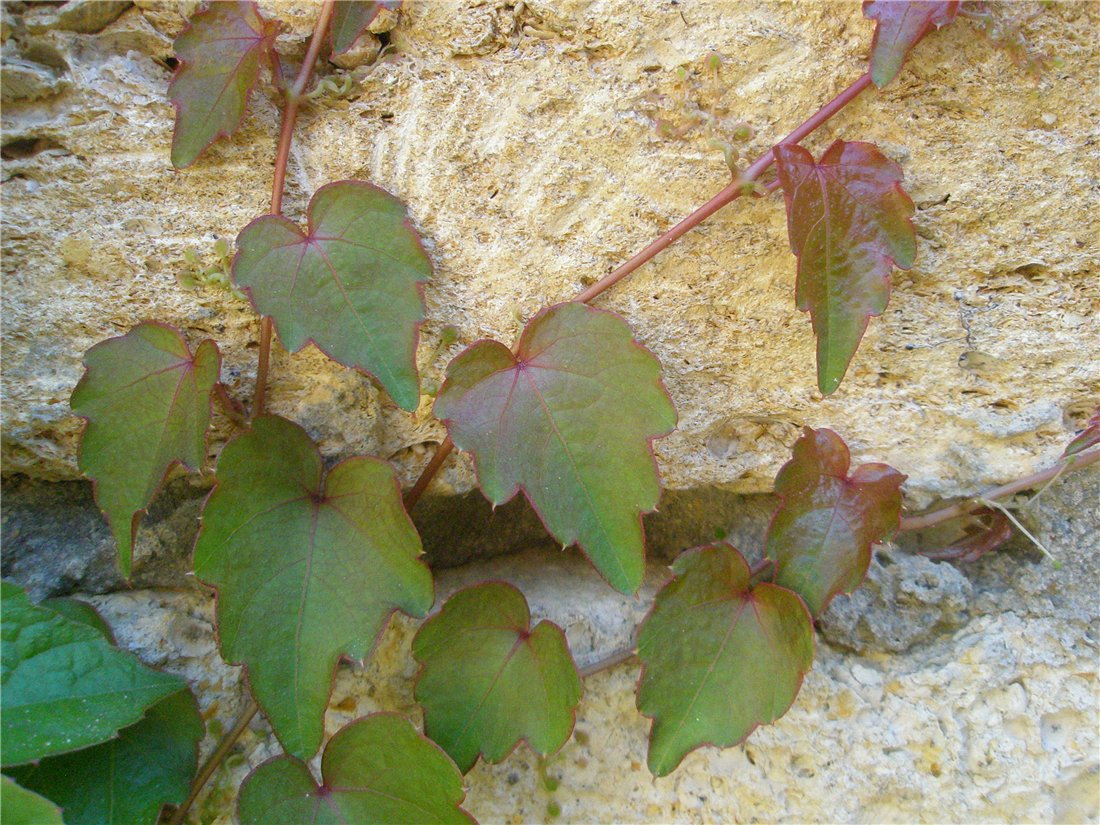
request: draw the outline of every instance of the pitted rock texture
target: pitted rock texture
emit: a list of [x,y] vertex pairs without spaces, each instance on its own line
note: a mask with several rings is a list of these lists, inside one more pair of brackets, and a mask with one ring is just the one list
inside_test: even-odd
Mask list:
[[[909,618],[950,613],[951,622],[928,622],[925,633],[901,648],[889,635],[878,645],[833,644],[837,631],[819,634],[815,664],[789,714],[735,748],[695,750],[671,776],[654,780],[644,767],[649,723],[634,707],[638,665],[630,662],[586,679],[574,736],[546,768],[561,785],[549,794],[531,752],[523,746],[497,766],[480,763],[467,775],[467,808],[482,822],[547,822],[550,800],[561,807],[560,822],[734,822],[751,821],[862,822],[1095,821],[1100,814],[1097,660],[1098,584],[1100,580],[1100,470],[1068,478],[1045,494],[1034,515],[1036,533],[1057,555],[1061,569],[1017,543],[956,571],[944,562],[908,563],[900,550],[891,551],[895,567],[957,583],[956,591],[940,587],[941,598],[894,605],[876,595],[863,606],[872,627],[887,627],[892,610]],[[654,564],[637,599],[614,593],[578,554],[549,549],[483,561],[437,575],[437,605],[457,589],[479,581],[498,578],[516,584],[528,597],[535,620],[549,618],[564,629],[578,665],[584,667],[627,645],[669,571]],[[241,669],[226,666],[215,649],[213,598],[203,590],[122,592],[90,598],[113,627],[120,644],[147,661],[187,677],[213,727],[202,747],[207,754],[244,705]],[[328,736],[361,715],[377,711],[399,712],[422,722],[412,694],[416,665],[410,653],[417,622],[398,616],[387,630],[367,666],[345,663],[339,668],[326,721]],[[237,787],[249,770],[280,752],[266,722],[256,719],[195,809],[191,821],[231,825]],[[960,611],[954,595],[966,593],[966,610]],[[890,574],[897,583],[913,576]]]
[[[665,381],[680,412],[679,431],[655,444],[662,472],[671,489],[724,484],[741,493],[765,490],[802,425],[833,426],[851,443],[857,461],[885,460],[908,474],[911,500],[958,494],[1024,474],[1052,461],[1100,395],[1100,314],[1097,113],[1100,8],[1090,2],[999,6],[1050,66],[1033,82],[964,18],[925,40],[886,90],[866,93],[805,144],[817,153],[837,137],[873,141],[902,166],[917,212],[918,260],[911,272],[896,274],[890,307],[871,327],[840,391],[823,401],[815,390],[811,325],[793,303],[795,260],[788,250],[780,198],[732,205],[597,302],[622,314],[665,365]],[[291,156],[286,208],[298,220],[317,186],[346,177],[368,178],[406,200],[435,265],[419,357],[425,388],[438,385],[447,360],[479,337],[515,338],[524,319],[599,278],[726,184],[730,172],[712,139],[727,139],[742,120],[756,131],[740,152],[754,158],[864,71],[872,30],[856,3],[590,0],[437,0],[407,3],[381,60],[356,67],[303,112]],[[173,112],[167,100],[172,40],[196,4],[141,0],[108,24],[106,8],[87,34],[59,27],[57,6],[5,5],[3,141],[3,470],[41,479],[73,479],[79,424],[67,407],[87,347],[151,317],[176,324],[194,341],[212,335],[222,347],[224,380],[239,398],[251,394],[258,322],[248,307],[217,288],[180,289],[188,248],[212,266],[215,238],[230,238],[267,207],[278,117],[264,81],[242,130],[181,173],[168,164]],[[403,414],[364,377],[329,362],[313,348],[292,356],[275,348],[271,408],[303,424],[332,458],[363,452],[393,460],[410,482],[443,436],[426,396],[416,417]],[[285,24],[278,44],[292,62],[303,53],[316,10],[314,3],[265,0],[261,6]],[[471,464],[460,457],[441,475],[437,492],[463,492],[475,484]],[[209,451],[215,456],[231,430],[219,413]],[[439,352],[440,329],[458,326],[459,341]],[[705,115],[716,121],[671,138],[689,119]]]

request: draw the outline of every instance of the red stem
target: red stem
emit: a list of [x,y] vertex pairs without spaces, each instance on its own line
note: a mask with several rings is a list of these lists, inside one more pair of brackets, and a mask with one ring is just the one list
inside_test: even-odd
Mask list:
[[[748,167],[743,175],[729,184],[708,201],[623,264],[596,283],[577,294],[573,301],[588,303],[647,262],[720,209],[743,195],[747,187],[774,162],[774,153],[770,149]],[[841,110],[871,84],[871,75],[868,71],[783,139],[779,143],[796,143],[809,135]],[[449,436],[440,446],[432,460],[424,469],[414,486],[405,497],[405,505],[408,510],[416,504],[454,447]],[[774,192],[779,186],[777,181],[764,188],[766,193]]]
[[927,528],[967,514],[983,506],[980,499],[993,500],[1006,497],[1042,485],[1062,473],[1075,471],[1100,460],[1100,448],[1066,458],[1049,468],[993,489],[975,498],[922,515],[903,517],[900,522],[899,531],[912,531]]
[[[775,158],[773,150],[769,149],[747,168],[743,174],[728,185],[707,202],[619,267],[595,284],[580,292],[574,300],[585,303],[589,302],[647,262],[720,209],[743,195],[746,190],[744,185],[749,184],[770,167]],[[867,72],[782,140],[780,144],[799,142],[829,120],[871,84],[871,74]],[[772,183],[771,191],[778,187]]]
[[[310,80],[327,32],[334,9],[335,0],[325,0],[316,21],[312,38],[302,65],[293,86],[287,92],[275,162],[270,207],[270,214],[276,215],[281,214],[281,210],[287,167],[298,110]],[[252,415],[256,417],[264,412],[272,335],[272,320],[266,316],[262,319],[255,393]],[[274,71],[281,71],[276,63]]]

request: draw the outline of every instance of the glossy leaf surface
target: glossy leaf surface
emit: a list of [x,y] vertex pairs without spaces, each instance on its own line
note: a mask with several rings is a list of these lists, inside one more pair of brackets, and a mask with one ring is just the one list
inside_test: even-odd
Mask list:
[[60,809],[47,799],[19,785],[9,777],[4,776],[0,778],[0,817],[5,825],[64,825]]
[[382,0],[378,3],[367,0],[339,0],[335,5],[331,26],[332,53],[337,55],[347,51],[374,20],[382,9],[394,10],[400,7],[402,0]]
[[86,372],[73,392],[70,403],[74,413],[88,420],[77,459],[81,471],[94,482],[96,501],[106,517],[116,542],[120,570],[127,579],[130,574],[134,536],[141,515],[153,500],[168,470],[177,462],[198,470],[206,456],[205,435],[210,419],[210,396],[220,372],[220,356],[213,341],[203,341],[192,356],[185,340],[174,328],[146,321],[121,337],[108,339],[92,347],[85,355]]
[[211,3],[192,17],[189,25],[176,39],[174,47],[180,62],[169,88],[169,95],[177,110],[172,152],[172,165],[181,169],[191,165],[206,147],[219,137],[232,135],[243,120],[249,96],[257,83],[261,65],[270,63],[279,23],[264,19],[254,1],[231,1]]
[[810,153],[798,145],[778,145],[774,150],[787,208],[789,234],[792,250],[799,260],[796,287],[797,308],[810,312],[817,341],[818,386],[826,396],[838,387],[866,329],[868,317],[883,313],[889,297],[889,275],[893,266],[908,270],[914,260],[916,249],[915,232],[910,220],[915,207],[900,185],[902,170],[870,143],[835,141],[816,163]]
[[627,324],[617,316],[573,302],[550,307],[531,320],[523,332],[516,355],[499,341],[479,341],[452,361],[435,405],[435,416],[445,420],[455,445],[473,453],[482,490],[494,505],[506,502],[522,489],[554,537],[563,544],[577,543],[609,582],[620,591],[631,593],[639,587],[644,573],[644,541],[640,514],[655,509],[661,488],[649,441],[673,430],[677,415],[660,380],[660,363],[634,340]]
[[233,269],[234,281],[247,292],[258,311],[273,318],[282,343],[295,352],[311,342],[340,363],[363,370],[375,376],[400,407],[413,412],[420,400],[415,358],[419,327],[425,313],[419,286],[431,277],[431,264],[401,202],[376,186],[360,181],[340,181],[320,188],[309,203],[309,234],[284,217],[268,215],[255,220],[239,234]]
[[836,594],[855,590],[863,580],[870,562],[872,543],[885,539],[898,528],[901,505],[900,486],[907,477],[885,464],[864,464],[849,475],[850,454],[843,440],[831,430],[806,428],[793,447],[793,458],[782,467],[776,477],[775,491],[783,500],[770,525],[766,541],[766,555],[778,562],[774,582],[800,594],[816,619]]
[[425,710],[425,732],[450,755],[464,773],[474,766],[479,754],[492,763],[503,761],[522,739],[543,757],[558,750],[569,739],[582,690],[581,682],[562,630],[551,622],[541,621],[532,630],[528,605],[522,593],[508,583],[490,582],[460,591],[448,600],[440,612],[421,627],[413,642],[413,655],[422,666],[416,685],[416,697]]
[[306,764],[293,757],[277,757],[257,767],[242,784],[237,815],[241,825],[347,825],[372,825],[386,823],[451,823],[465,825],[475,822],[460,806],[465,796],[461,775],[452,762],[436,745],[418,734],[409,721],[394,715],[377,714],[353,722],[337,733],[327,744],[321,763],[323,784],[319,787]]
[[706,744],[728,747],[743,741],[758,725],[772,722],[782,716],[792,704],[814,657],[813,623],[802,601],[791,591],[768,582],[751,586],[750,568],[738,551],[726,544],[685,551],[672,566],[675,576],[657,595],[655,603],[640,632],[638,652],[644,667],[638,690],[639,711],[653,719],[648,758],[649,770],[656,776],[668,775],[690,751]]
[[10,582],[0,583],[2,607],[2,646],[0,678],[3,700],[0,742],[0,760],[6,767],[94,745],[113,737],[119,729],[138,721],[148,707],[184,686],[180,678],[149,669],[131,655],[113,647],[96,628],[82,622],[75,622],[50,610],[31,604],[23,590]]
[[71,753],[42,760],[37,766],[16,769],[15,777],[25,786],[63,807],[66,825],[156,825],[160,811],[165,804],[180,804],[187,796],[197,765],[197,747],[205,729],[190,690],[184,689],[156,703],[138,723],[122,730],[116,739]]
[[895,77],[912,47],[933,27],[938,28],[950,23],[958,13],[959,1],[935,2],[931,0],[917,0],[913,3],[900,0],[865,0],[863,7],[863,16],[877,21],[870,57],[872,79],[877,88],[882,88]]
[[205,506],[194,561],[196,575],[218,589],[217,617],[222,654],[228,662],[246,665],[253,693],[286,751],[309,759],[321,745],[324,713],[339,656],[365,659],[395,608],[413,615],[425,616],[434,601],[430,570],[417,558],[421,552],[420,538],[404,510],[392,466],[372,458],[353,456],[325,473],[318,449],[300,426],[274,415],[256,418],[251,430],[228,442],[218,461],[216,486]]

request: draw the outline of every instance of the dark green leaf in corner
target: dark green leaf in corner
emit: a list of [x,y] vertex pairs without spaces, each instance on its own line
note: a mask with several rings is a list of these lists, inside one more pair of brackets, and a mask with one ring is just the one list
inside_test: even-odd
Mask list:
[[83,622],[75,622],[50,610],[31,604],[23,590],[9,582],[0,583],[2,606],[2,671],[0,675],[3,703],[0,743],[0,761],[7,767],[97,744],[113,737],[122,728],[137,722],[151,705],[183,687],[182,679],[144,667],[134,656],[114,648],[97,629]]
[[179,805],[186,798],[197,766],[197,747],[205,729],[190,690],[184,689],[154,704],[139,722],[120,731],[118,737],[102,744],[43,760],[38,765],[14,769],[13,774],[24,786],[41,794],[62,807],[67,825],[155,825],[164,804]]
[[448,600],[440,612],[421,627],[413,642],[413,655],[422,666],[416,682],[416,697],[425,710],[425,732],[449,754],[464,773],[474,766],[479,754],[492,763],[501,762],[523,739],[542,757],[556,751],[567,741],[574,725],[576,707],[582,692],[581,682],[562,630],[546,620],[531,628],[529,608],[523,594],[508,583],[490,582],[460,591]]
[[215,343],[203,340],[193,356],[180,332],[166,325],[146,321],[121,337],[108,339],[92,347],[85,355],[86,372],[73,392],[70,403],[74,413],[88,420],[78,455],[79,468],[94,482],[96,501],[106,517],[116,541],[119,569],[129,579],[134,537],[141,513],[149,506],[169,469],[177,462],[198,470],[206,456],[205,435],[210,419],[210,396],[220,372],[220,357]]
[[689,752],[705,744],[727,747],[743,741],[758,725],[773,722],[784,714],[794,701],[814,656],[813,626],[805,605],[794,592],[767,582],[751,586],[750,568],[738,551],[725,544],[684,552],[673,565],[675,578],[658,593],[655,603],[640,632],[638,651],[644,667],[638,690],[638,707],[643,714],[653,719],[648,758],[649,770],[656,776],[668,775]]
[[311,758],[321,746],[325,710],[336,665],[341,655],[364,660],[395,608],[416,616],[425,616],[434,601],[431,573],[420,559],[421,542],[405,510],[392,466],[367,456],[346,459],[325,473],[320,453],[303,428],[285,419],[266,415],[255,420],[251,429],[226,444],[217,464],[217,485],[205,505],[194,557],[195,573],[218,590],[217,617],[222,653],[227,662],[246,665],[252,691],[287,752]]
[[64,825],[60,809],[47,799],[19,785],[7,776],[2,776],[0,780],[0,820],[6,825]]
[[460,806],[465,796],[461,775],[452,762],[435,744],[419,735],[408,720],[394,715],[377,714],[353,722],[337,733],[327,744],[321,764],[323,783],[319,787],[305,762],[290,756],[277,757],[259,766],[246,779],[240,790],[238,817],[241,825],[347,825],[380,825],[391,823],[442,823],[446,825],[470,825],[476,821]]
[[566,545],[577,543],[612,586],[627,594],[638,590],[644,574],[644,539],[640,514],[654,510],[660,496],[660,483],[650,441],[671,432],[677,422],[674,406],[662,384],[658,359],[634,341],[629,326],[618,316],[577,303],[565,303],[544,310],[527,324],[515,354],[499,341],[480,341],[452,360],[435,405],[435,416],[444,420],[457,447],[473,452],[482,491],[494,505],[506,502],[522,489],[555,539]]
[[177,37],[174,46],[180,62],[169,88],[169,95],[177,110],[172,152],[172,165],[181,169],[190,165],[216,139],[234,133],[243,119],[250,94],[258,82],[261,63],[271,65],[275,39],[280,24],[263,18],[256,3],[248,2],[214,2],[193,15],[187,28]]
[[400,407],[413,412],[419,403],[419,384],[415,361],[419,327],[425,315],[420,286],[431,277],[431,265],[401,201],[367,182],[343,180],[320,188],[309,203],[309,234],[284,217],[267,215],[252,222],[239,234],[232,278],[249,295],[258,312],[273,317],[281,342],[294,352],[311,342],[338,362],[373,374]]
[[374,20],[382,9],[395,10],[401,6],[401,0],[382,0],[378,3],[367,0],[339,0],[335,5],[331,28],[332,51],[335,56],[347,51]]
[[782,467],[776,477],[775,491],[783,500],[770,525],[766,541],[766,554],[777,562],[775,582],[800,594],[816,619],[836,594],[852,592],[862,583],[870,562],[872,543],[883,540],[898,527],[902,499],[900,487],[906,477],[886,464],[864,464],[849,475],[850,455],[845,442],[832,430],[807,428],[795,444],[792,459]]
[[809,152],[798,145],[782,144],[775,147],[778,175],[786,201],[790,244],[798,260],[795,301],[799,309],[810,313],[817,342],[818,389],[827,396],[837,389],[861,341],[870,317],[882,314],[889,299],[889,276],[893,266],[908,270],[916,255],[915,231],[911,221],[915,206],[901,187],[902,171],[871,144],[836,140],[816,163]]

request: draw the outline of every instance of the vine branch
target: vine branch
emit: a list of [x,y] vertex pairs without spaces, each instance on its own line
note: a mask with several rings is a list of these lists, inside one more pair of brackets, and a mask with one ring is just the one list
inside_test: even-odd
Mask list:
[[[624,263],[596,283],[580,291],[572,300],[587,304],[639,268],[722,208],[746,194],[754,193],[753,182],[775,162],[774,150],[768,149],[741,174],[709,200]],[[845,89],[778,143],[797,143],[812,133],[851,102],[872,83],[869,71]],[[419,500],[453,449],[453,441],[448,436],[440,445],[436,453],[405,497],[405,507],[411,510]],[[777,181],[765,186],[766,195],[776,191],[780,186]]]
[[[312,38],[295,82],[287,92],[275,162],[270,207],[270,215],[281,215],[286,172],[299,107],[309,83],[334,11],[335,0],[325,0],[316,21]],[[261,322],[260,345],[252,417],[263,414],[265,404],[273,325],[270,316],[264,316]]]

